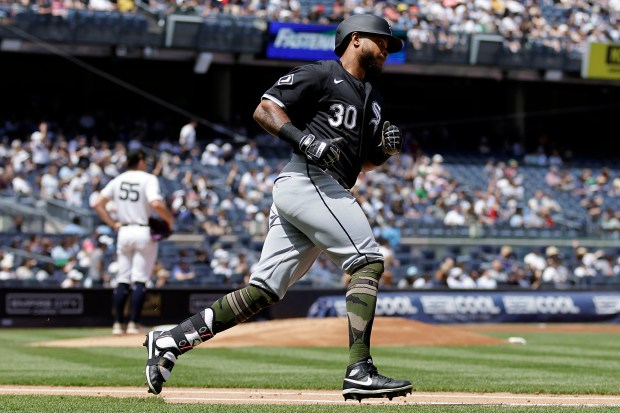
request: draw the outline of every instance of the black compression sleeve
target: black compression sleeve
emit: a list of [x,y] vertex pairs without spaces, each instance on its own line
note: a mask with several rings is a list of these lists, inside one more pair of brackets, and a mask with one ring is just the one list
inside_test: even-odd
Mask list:
[[295,147],[299,147],[300,142],[302,138],[306,135],[296,127],[290,122],[286,122],[281,128],[278,133],[278,137],[290,144],[294,145]]

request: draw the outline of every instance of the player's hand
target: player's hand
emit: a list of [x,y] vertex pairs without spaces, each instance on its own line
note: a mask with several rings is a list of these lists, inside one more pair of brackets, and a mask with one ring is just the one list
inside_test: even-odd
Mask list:
[[403,143],[399,128],[394,125],[390,125],[391,122],[385,121],[383,125],[381,144],[383,151],[386,155],[391,156],[395,155],[401,152]]
[[307,158],[315,163],[321,168],[325,169],[338,160],[340,156],[340,150],[337,145],[344,139],[341,137],[331,140],[319,138],[312,134],[308,134],[303,137],[300,142],[299,145],[300,150],[305,153]]

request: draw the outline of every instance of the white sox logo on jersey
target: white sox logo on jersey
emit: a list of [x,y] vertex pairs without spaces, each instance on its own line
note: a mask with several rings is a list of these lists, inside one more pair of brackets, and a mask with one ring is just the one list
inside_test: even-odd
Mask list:
[[375,117],[374,117],[370,120],[370,124],[374,125],[374,129],[373,133],[376,133],[377,129],[379,126],[381,119],[381,107],[377,101],[373,101],[371,105],[373,113],[374,113]]

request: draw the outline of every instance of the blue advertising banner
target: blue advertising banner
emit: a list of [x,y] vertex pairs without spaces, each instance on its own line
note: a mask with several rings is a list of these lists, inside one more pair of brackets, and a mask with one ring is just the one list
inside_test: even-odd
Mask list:
[[[428,323],[486,323],[559,322],[620,322],[620,293],[613,292],[460,292],[384,292],[379,294],[377,301],[376,316],[385,316],[404,317]],[[316,300],[311,306],[308,312],[308,317],[346,317],[346,304],[344,296],[324,296]]]
[[[270,22],[268,31],[269,37],[266,50],[266,57],[271,59],[294,60],[312,61],[323,60],[334,60],[338,58],[333,51],[335,42],[335,33],[337,25],[321,25],[290,23]],[[406,53],[405,48],[399,52],[389,55],[386,64],[401,64],[405,63]],[[402,32],[394,31],[394,35],[406,39],[406,33]]]

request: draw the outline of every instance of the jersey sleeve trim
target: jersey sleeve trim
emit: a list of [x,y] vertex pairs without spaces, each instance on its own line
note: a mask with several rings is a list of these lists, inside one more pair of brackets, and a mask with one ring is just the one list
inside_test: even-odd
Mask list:
[[278,99],[272,96],[267,94],[263,94],[261,98],[262,99],[266,99],[271,101],[275,103],[279,106],[286,112],[286,107],[283,102],[282,102]]

